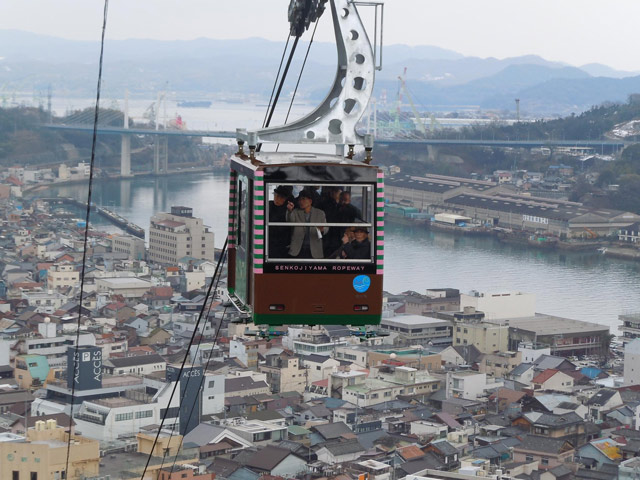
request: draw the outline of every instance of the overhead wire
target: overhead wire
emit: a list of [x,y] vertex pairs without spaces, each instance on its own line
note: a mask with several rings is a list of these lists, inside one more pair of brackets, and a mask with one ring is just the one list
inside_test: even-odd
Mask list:
[[265,126],[274,95],[282,67],[289,43],[290,39],[290,35],[287,35],[287,39],[285,45],[281,58],[277,74],[275,78],[270,97],[265,114],[265,116],[263,120],[262,127],[265,128]]
[[[228,306],[225,306],[213,340],[213,344],[215,345],[225,317]],[[200,384],[198,390],[203,389],[203,385],[212,355],[210,354],[208,358],[204,368],[202,377],[200,379]],[[181,440],[175,455],[170,472],[170,478],[173,473],[176,463],[179,450],[181,449],[184,441],[184,435]],[[187,420],[187,425],[190,422],[194,409],[192,409]]]
[[[284,124],[286,125],[288,121],[292,108],[297,92],[301,79],[303,73],[305,68],[309,53],[314,40],[315,35],[320,19],[318,19],[315,23],[311,38],[305,54],[305,55],[298,77],[292,96],[285,119]],[[280,144],[276,145],[276,152],[278,151]]]
[[[270,110],[263,128],[267,128],[270,124],[272,118],[280,95],[295,53],[296,48],[300,37],[296,36],[287,60],[284,71],[281,78]],[[258,144],[256,150],[258,153],[261,149],[262,144]]]
[[205,300],[199,315],[188,345],[175,382],[163,416],[147,459],[145,466],[139,480],[143,480],[150,463],[153,452],[157,444],[163,427],[170,409],[171,404],[180,381],[187,359],[187,353],[194,344],[195,337],[199,330],[199,326],[203,316],[206,306],[206,300],[210,295],[214,283],[213,279],[221,272],[220,268],[227,249],[228,239],[227,236],[224,243],[220,258],[216,266],[212,279],[205,296]]
[[[83,251],[80,281],[80,288],[79,305],[75,343],[73,359],[73,369],[71,373],[73,376],[78,368],[78,350],[80,338],[80,332],[84,295],[84,282],[85,278],[88,237],[90,222],[90,218],[93,182],[99,113],[104,51],[104,43],[108,13],[108,6],[109,0],[104,0],[100,53],[98,67],[98,73],[95,110],[94,116],[88,187],[87,204],[85,218],[85,227],[83,243]],[[71,403],[69,419],[69,432],[67,440],[67,446],[65,468],[65,472],[69,472],[70,451],[71,445],[73,414],[75,398],[76,383],[75,378],[72,378],[71,385]]]

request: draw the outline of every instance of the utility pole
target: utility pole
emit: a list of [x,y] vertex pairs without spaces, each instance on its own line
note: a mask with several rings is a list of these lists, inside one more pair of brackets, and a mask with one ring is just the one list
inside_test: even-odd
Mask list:
[[516,115],[517,123],[520,123],[520,99],[518,98],[515,99],[516,105]]

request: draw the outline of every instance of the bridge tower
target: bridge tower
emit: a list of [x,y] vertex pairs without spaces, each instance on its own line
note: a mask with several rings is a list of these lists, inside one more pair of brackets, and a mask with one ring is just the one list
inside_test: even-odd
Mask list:
[[164,136],[156,135],[154,141],[154,174],[158,174],[162,173],[164,174],[168,173],[168,137]]
[[[121,136],[121,165],[120,170],[121,176],[126,177],[131,176],[131,136],[127,133],[123,133]],[[129,126],[128,98],[129,93],[126,89],[124,103],[124,121],[123,128],[128,130]]]

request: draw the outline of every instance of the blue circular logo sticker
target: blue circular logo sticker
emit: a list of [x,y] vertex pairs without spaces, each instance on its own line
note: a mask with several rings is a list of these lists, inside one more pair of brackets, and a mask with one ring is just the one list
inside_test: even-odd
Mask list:
[[369,289],[371,282],[370,278],[366,275],[359,275],[354,278],[353,283],[353,288],[359,293],[364,293]]

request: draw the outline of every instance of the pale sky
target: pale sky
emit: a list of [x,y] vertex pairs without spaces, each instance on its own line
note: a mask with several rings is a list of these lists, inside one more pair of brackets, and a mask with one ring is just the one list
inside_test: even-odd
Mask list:
[[[437,0],[385,0],[385,44],[432,45],[454,50],[465,55],[502,58],[530,54],[540,55],[548,60],[565,62],[577,66],[593,62],[602,63],[621,70],[640,71],[640,56],[635,52],[638,42],[638,20],[640,16],[640,0]],[[289,0],[110,0],[107,38],[117,39],[140,38],[171,40],[186,40],[201,37],[224,39],[255,37],[284,41],[287,33],[287,11]],[[103,0],[0,0],[0,29],[16,29],[78,40],[99,40]],[[325,17],[316,36],[321,41],[332,41],[332,33]]]

